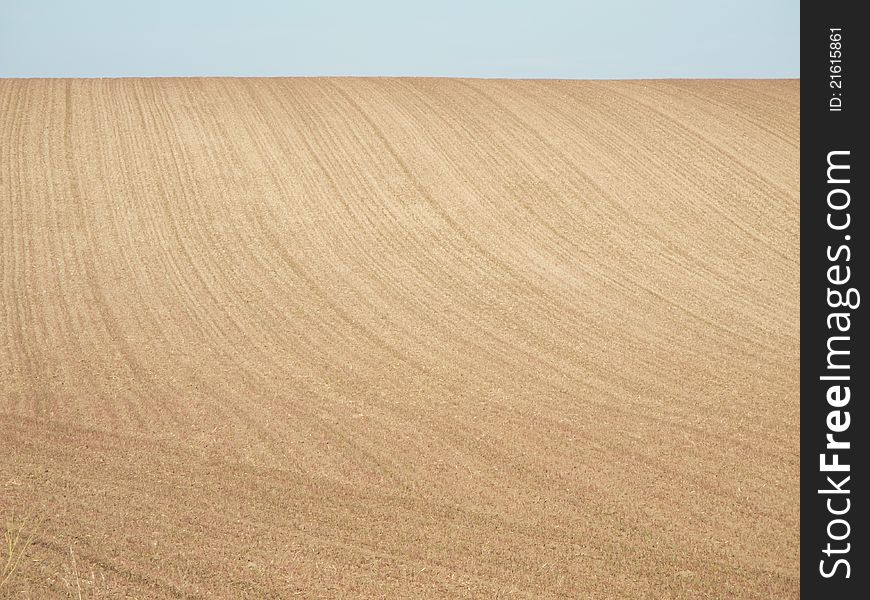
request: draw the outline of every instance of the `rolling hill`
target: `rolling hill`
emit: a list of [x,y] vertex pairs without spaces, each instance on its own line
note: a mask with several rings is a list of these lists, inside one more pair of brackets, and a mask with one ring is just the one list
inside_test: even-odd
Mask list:
[[0,80],[0,506],[5,516],[30,514],[24,533],[34,538],[5,591],[43,597],[229,598],[799,598],[799,81],[581,81],[417,79],[214,79]]

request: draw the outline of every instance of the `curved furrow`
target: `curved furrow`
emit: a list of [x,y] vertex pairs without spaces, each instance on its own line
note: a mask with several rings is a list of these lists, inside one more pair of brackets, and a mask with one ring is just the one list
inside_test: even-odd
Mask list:
[[[638,286],[636,282],[633,282],[633,286],[636,290]],[[479,220],[475,221],[478,222],[482,222]],[[631,257],[627,257],[625,258],[629,258]],[[652,234],[650,233],[651,234],[646,234],[648,235]],[[577,293],[576,291],[575,294]],[[649,231],[648,229],[647,231]],[[654,235],[653,233],[652,235]],[[677,343],[679,343],[678,341]],[[579,218],[578,219],[579,221]]]
[[[619,164],[643,184],[650,196],[670,197],[682,190],[673,186],[671,172],[625,152],[623,144],[632,144],[632,135],[637,136],[637,128],[633,127],[625,132],[610,130],[607,134],[592,138],[596,133],[593,119],[606,118],[607,113],[598,109],[593,103],[580,99],[584,118],[576,118],[577,96],[559,96],[547,90],[545,85],[543,94],[531,96],[523,94],[521,98],[533,99],[539,112],[553,105],[553,111],[547,111],[546,122],[553,123],[555,130],[544,129],[548,135],[556,136],[559,130],[566,131],[565,138],[585,140],[585,146],[607,149],[606,156],[619,157]],[[667,231],[677,235],[667,237],[658,232],[653,221],[639,221],[647,234],[645,241],[654,240],[680,258],[678,262],[667,265],[670,274],[679,273],[687,280],[703,278],[705,285],[718,284],[714,289],[721,292],[719,300],[735,301],[733,290],[726,287],[742,277],[742,268],[732,260],[723,260],[703,247],[694,247],[686,242],[690,240],[676,227]],[[759,307],[759,299],[746,293],[736,298],[755,312]],[[771,300],[761,300],[771,311],[771,317],[776,318],[781,301],[774,302],[775,291],[771,295]],[[769,274],[775,276],[785,269],[775,264],[767,266]],[[632,178],[620,176],[618,180],[626,193]],[[571,99],[573,104],[566,106],[562,103],[553,104],[552,100],[561,98]],[[594,177],[603,178],[605,171],[603,166],[594,171]],[[587,155],[581,152],[571,159],[580,162]],[[692,264],[704,269],[701,273],[689,268]],[[662,260],[667,261],[668,255],[663,253]],[[632,260],[632,256],[625,256],[624,261]],[[574,145],[582,149],[583,142]],[[510,97],[506,93],[502,98]]]
[[[562,311],[566,313],[574,312],[573,311],[576,305],[575,302],[563,302],[559,306]],[[567,324],[571,323],[564,318],[568,315],[563,315],[561,326],[569,325]],[[479,226],[485,223],[483,219],[474,219],[473,221]],[[509,209],[510,207],[509,203],[503,203],[502,205],[504,209]],[[593,332],[587,332],[586,335],[589,336]],[[528,319],[528,315],[524,315],[524,319]],[[573,358],[573,360],[576,360],[576,354]],[[505,153],[509,152],[506,148]],[[477,196],[481,198],[485,196]],[[580,297],[575,296],[579,300]]]
[[[722,211],[723,217],[733,220],[736,225],[744,229],[754,237],[759,237],[758,232],[752,229],[754,221],[762,221],[764,217],[770,217],[773,211],[764,211],[774,204],[781,210],[783,199],[789,199],[793,205],[798,203],[795,194],[786,192],[751,165],[746,164],[739,156],[726,150],[721,144],[715,144],[707,139],[709,134],[699,131],[686,121],[681,121],[669,115],[666,109],[660,109],[646,101],[632,90],[621,90],[613,93],[627,103],[635,102],[641,104],[641,111],[647,121],[670,132],[675,139],[683,143],[674,145],[678,152],[684,147],[683,157],[696,157],[700,156],[701,160],[685,161],[687,173],[693,173],[693,166],[702,165],[730,175],[726,182],[739,188],[737,196],[744,202],[735,204],[729,218],[729,213]],[[713,190],[718,197],[729,199],[732,197],[719,190]],[[784,261],[792,260],[788,255],[779,254]],[[761,200],[770,200],[775,201],[762,204]],[[749,212],[747,216],[742,216],[744,212]],[[793,228],[789,233],[796,233]]]

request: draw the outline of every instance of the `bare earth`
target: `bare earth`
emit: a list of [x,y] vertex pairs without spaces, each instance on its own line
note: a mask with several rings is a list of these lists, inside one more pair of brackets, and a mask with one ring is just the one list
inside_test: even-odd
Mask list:
[[29,514],[33,543],[1,591],[14,597],[263,598],[797,598],[799,594],[799,81],[715,81],[607,82],[414,79],[130,79],[126,80],[0,80],[0,508],[5,516]]

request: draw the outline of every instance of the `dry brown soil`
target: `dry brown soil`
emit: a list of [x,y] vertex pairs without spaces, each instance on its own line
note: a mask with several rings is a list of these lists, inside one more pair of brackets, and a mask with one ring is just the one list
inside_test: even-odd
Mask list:
[[420,79],[109,79],[103,80],[0,80],[0,509],[5,517],[30,513],[33,544],[2,591],[14,597],[263,598],[796,598],[799,594],[799,255],[799,81],[666,81],[602,82]]

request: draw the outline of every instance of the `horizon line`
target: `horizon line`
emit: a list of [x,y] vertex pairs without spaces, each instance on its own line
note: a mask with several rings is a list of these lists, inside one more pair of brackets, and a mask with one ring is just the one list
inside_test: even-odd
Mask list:
[[337,79],[453,79],[486,80],[538,81],[682,81],[775,80],[789,80],[800,81],[800,76],[724,76],[706,77],[680,76],[609,78],[605,77],[531,77],[440,75],[122,75],[92,76],[46,76],[42,75],[26,76],[14,76],[0,75],[0,79],[20,79],[24,80],[43,79],[78,79],[91,80],[114,79],[324,79],[328,78]]

